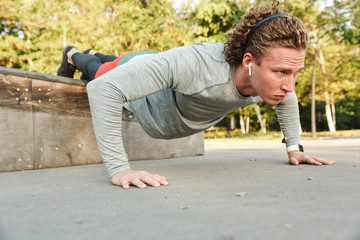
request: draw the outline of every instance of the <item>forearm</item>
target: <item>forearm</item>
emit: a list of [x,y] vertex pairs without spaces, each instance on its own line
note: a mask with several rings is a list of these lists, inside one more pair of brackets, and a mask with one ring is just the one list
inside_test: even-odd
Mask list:
[[281,129],[284,135],[285,140],[288,153],[289,152],[294,150],[298,150],[297,147],[300,142],[299,128],[300,126],[299,111],[297,98],[294,92],[289,94],[289,96],[276,106],[277,114]]
[[123,147],[122,132],[122,114],[124,103],[144,97],[169,87],[170,83],[170,79],[163,77],[160,73],[166,72],[166,64],[159,64],[155,66],[151,65],[148,61],[138,61],[135,63],[128,63],[111,71],[92,81],[87,85],[87,89],[95,135],[102,158],[109,173],[110,177],[123,170],[130,168],[127,155]]
[[122,135],[122,112],[123,104],[126,100],[124,96],[115,88],[110,84],[97,81],[92,81],[87,86],[88,95],[92,117],[92,120],[95,134],[100,153],[110,177],[123,170],[130,168],[128,161],[128,158],[123,146]]

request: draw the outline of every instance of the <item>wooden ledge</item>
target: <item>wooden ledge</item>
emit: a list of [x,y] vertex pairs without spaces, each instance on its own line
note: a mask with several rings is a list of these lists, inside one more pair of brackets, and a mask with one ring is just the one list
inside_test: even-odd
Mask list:
[[40,80],[44,80],[53,82],[69,84],[74,85],[85,86],[83,82],[80,80],[58,76],[34,72],[27,71],[18,69],[8,68],[0,66],[0,74],[3,74],[17,76],[34,79]]
[[[82,81],[68,78],[8,68],[0,67],[0,144],[3,148],[0,152],[0,172],[80,165],[102,163],[93,131],[90,109],[86,89]],[[166,140],[154,139],[146,134],[131,112],[124,111],[122,125],[124,146],[130,160],[158,159],[201,155],[205,153],[203,140],[204,136],[202,132],[185,138]]]

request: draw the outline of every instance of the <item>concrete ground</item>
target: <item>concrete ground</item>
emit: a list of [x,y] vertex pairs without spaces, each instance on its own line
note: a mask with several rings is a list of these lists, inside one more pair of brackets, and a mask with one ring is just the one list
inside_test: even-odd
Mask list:
[[[167,187],[141,189],[133,188],[125,190],[110,184],[103,165],[96,165],[4,173],[0,173],[0,240],[65,239],[170,239],[208,239],[221,240],[244,239],[360,239],[360,139],[324,140],[303,142],[306,152],[338,161],[335,165],[318,167],[308,165],[288,166],[283,144],[272,142],[261,142],[217,144],[209,144],[205,156],[162,160],[132,162],[132,168],[158,173],[167,177],[170,183]],[[235,196],[242,191],[245,196]]]

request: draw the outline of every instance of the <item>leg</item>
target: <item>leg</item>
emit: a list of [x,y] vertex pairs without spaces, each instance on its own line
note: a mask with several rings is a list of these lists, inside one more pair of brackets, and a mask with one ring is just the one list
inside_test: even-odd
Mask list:
[[69,53],[75,49],[76,50],[73,46],[66,46],[63,51],[62,60],[62,62],[60,66],[57,71],[57,75],[60,76],[72,78],[76,70],[76,68],[69,60],[69,56],[68,58]]
[[[92,55],[99,59],[103,64],[99,67],[95,74],[94,78],[96,78],[109,71],[115,68],[118,64],[122,57],[126,55],[126,54],[121,57],[120,58],[115,56],[109,55],[103,55],[105,54],[98,53],[91,49],[89,49],[82,52],[83,54]],[[93,79],[85,78],[84,73],[83,73],[81,77],[81,80],[87,80],[87,79],[91,80]]]
[[116,58],[117,60],[117,57],[112,55],[106,55],[99,53],[96,52],[94,55],[99,58],[102,62],[111,62],[115,60]]
[[[114,61],[118,59],[116,56],[108,55],[103,54],[95,52],[93,49],[88,49],[82,52],[83,54],[92,55],[99,59],[103,64],[100,68],[99,66],[97,71],[100,69],[97,76],[95,72],[95,75],[91,74],[91,76],[88,76],[89,73],[83,72],[80,78],[86,85],[89,81],[90,81],[99,76],[115,67],[117,62],[115,63]],[[76,55],[75,58],[77,57]]]
[[93,55],[99,58],[103,63],[107,62],[111,62],[115,60],[116,58],[117,60],[117,57],[112,55],[108,55],[102,54],[97,52],[92,49],[89,49],[82,52],[84,54],[88,54]]
[[89,54],[82,54],[78,53],[76,49],[74,48],[68,52],[69,63],[76,66],[82,73],[80,80],[81,79],[86,85],[90,81],[98,77],[116,67],[121,58],[118,58],[114,56],[100,54],[104,56],[103,60],[109,60],[114,59],[111,61],[103,63],[100,58],[91,54],[96,52],[92,50],[87,50],[83,52],[88,51]]
[[85,54],[81,54],[76,51],[75,53],[69,54],[69,59],[71,59],[73,63],[83,74],[81,78],[81,80],[86,80],[90,81],[94,79],[97,71],[102,64],[102,63],[97,57],[90,55]]
[[97,57],[90,55],[84,54],[80,54],[75,47],[71,46],[64,47],[63,55],[63,59],[61,65],[58,70],[57,73],[58,76],[61,76],[73,78],[74,73],[77,68],[83,73],[81,79],[86,85],[90,81],[94,79],[97,71],[102,64],[102,63]]

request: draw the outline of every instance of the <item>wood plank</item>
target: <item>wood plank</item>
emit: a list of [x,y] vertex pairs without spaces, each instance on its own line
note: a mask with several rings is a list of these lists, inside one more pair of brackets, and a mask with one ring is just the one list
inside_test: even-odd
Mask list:
[[21,77],[35,79],[48,81],[52,82],[65,83],[69,84],[74,85],[84,86],[84,83],[80,80],[64,77],[51,75],[40,73],[27,71],[19,69],[8,68],[0,66],[0,74],[10,75],[15,76],[19,76]]
[[67,116],[80,116],[89,117],[91,116],[90,111],[86,89],[86,88],[82,86],[72,85],[61,83],[56,83],[52,82],[33,79],[32,84],[32,103],[34,108],[34,112],[41,112],[58,115]]
[[86,90],[83,86],[79,86],[36,80],[32,80],[33,106],[34,122],[35,168],[42,168],[68,166],[98,163],[102,162],[97,146],[93,132],[90,110],[87,97]]
[[[89,105],[86,90],[81,81],[77,80],[0,67],[0,145],[4,147],[0,152],[0,172],[9,171],[90,164],[101,163],[101,159],[94,135]],[[136,120],[133,114],[125,110],[123,116],[123,132],[124,146],[130,160],[153,159],[202,155],[204,151],[203,142],[203,133],[179,139],[167,140],[154,139],[147,135]]]
[[10,171],[19,170],[34,169],[33,133],[32,103],[31,94],[31,80],[23,77],[0,74],[0,146],[2,146],[0,153],[0,171]]

